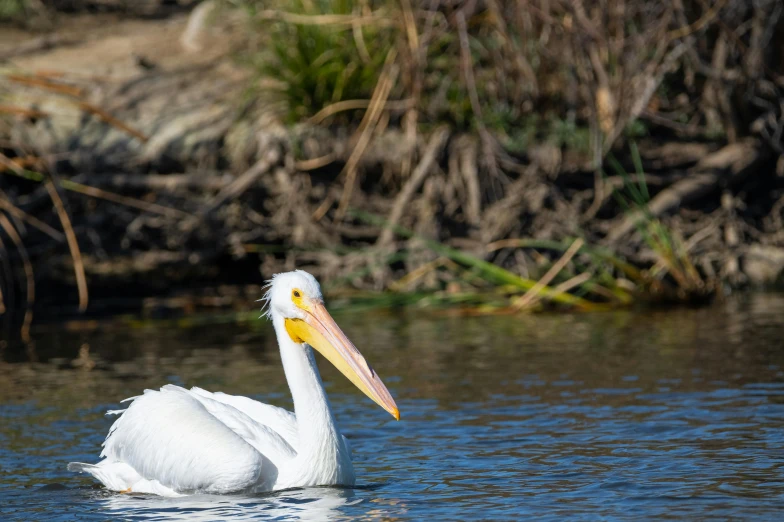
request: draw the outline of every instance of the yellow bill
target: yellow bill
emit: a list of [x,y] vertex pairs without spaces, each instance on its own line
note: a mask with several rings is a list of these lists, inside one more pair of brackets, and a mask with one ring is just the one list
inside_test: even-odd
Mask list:
[[400,419],[399,411],[391,395],[381,380],[358,350],[337,325],[328,312],[321,301],[310,300],[298,306],[307,313],[305,319],[285,319],[285,327],[291,338],[296,342],[305,342],[321,353],[325,357],[358,388],[375,402],[398,420]]

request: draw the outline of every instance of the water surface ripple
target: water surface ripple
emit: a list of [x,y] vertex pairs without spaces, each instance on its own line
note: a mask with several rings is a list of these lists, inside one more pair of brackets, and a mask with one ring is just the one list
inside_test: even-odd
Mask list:
[[362,395],[324,361],[320,363],[338,421],[353,446],[359,484],[355,489],[313,488],[256,496],[194,496],[174,499],[111,493],[64,469],[68,461],[95,461],[111,420],[102,414],[143,389],[173,383],[248,395],[283,406],[291,407],[270,325],[109,329],[82,333],[53,328],[40,335],[34,350],[4,352],[0,364],[0,516],[1,520],[202,520],[483,519],[596,520],[711,517],[778,520],[784,503],[784,295],[766,294],[733,298],[709,309],[666,312],[615,312],[602,314],[467,318],[407,312],[341,313],[335,317],[374,366],[398,400],[403,420],[396,422]]

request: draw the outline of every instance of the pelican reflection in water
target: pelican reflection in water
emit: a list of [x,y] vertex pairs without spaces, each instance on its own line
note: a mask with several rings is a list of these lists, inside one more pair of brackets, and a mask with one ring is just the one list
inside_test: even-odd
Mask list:
[[244,397],[167,385],[134,398],[127,409],[111,412],[119,415],[103,444],[102,459],[98,464],[70,463],[67,469],[91,474],[109,489],[122,492],[150,493],[167,496],[197,493],[220,494],[238,492],[251,493],[321,485],[355,485],[355,476],[348,442],[338,429],[323,386],[312,348],[320,352],[363,392],[398,420],[399,410],[384,384],[357,349],[339,328],[325,308],[319,285],[314,277],[306,272],[299,270],[273,276],[266,297],[267,315],[273,323],[279,345],[284,371],[293,397],[294,413]]
[[383,518],[383,515],[374,513],[379,507],[375,504],[359,506],[364,502],[352,489],[314,488],[294,489],[284,492],[250,496],[244,495],[221,495],[197,494],[175,497],[154,497],[142,495],[124,495],[96,496],[96,502],[102,511],[112,520],[133,518],[179,520],[187,522],[225,520],[237,521],[266,519],[322,521],[339,519],[345,520],[348,510],[355,510],[368,518]]

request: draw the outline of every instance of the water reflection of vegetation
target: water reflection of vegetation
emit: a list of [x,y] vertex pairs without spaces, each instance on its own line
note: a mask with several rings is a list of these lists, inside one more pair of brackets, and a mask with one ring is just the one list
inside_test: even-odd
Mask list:
[[[581,373],[580,379],[640,374],[639,385],[660,372],[688,379],[692,359],[771,357],[768,352],[743,353],[743,345],[753,335],[758,343],[776,343],[777,322],[763,325],[763,317],[775,318],[775,310],[784,310],[784,300],[778,295],[758,295],[747,302],[736,299],[709,309],[685,310],[678,313],[633,310],[589,315],[547,314],[532,316],[465,317],[456,313],[391,310],[358,313],[350,309],[337,310],[334,317],[384,376],[400,376],[399,388],[403,396],[429,396],[451,400],[466,399],[461,383],[487,384],[484,379],[492,380],[496,393],[501,382],[511,394],[520,376],[545,372],[554,359],[563,359],[563,373]],[[68,411],[93,403],[97,396],[109,403],[134,394],[145,387],[174,382],[204,386],[238,393],[287,395],[269,322],[256,319],[224,326],[193,320],[188,329],[176,328],[169,322],[130,323],[132,327],[112,325],[106,330],[74,332],[40,331],[35,353],[39,362],[30,362],[26,352],[5,353],[5,360],[17,362],[0,364],[0,400],[9,401],[52,399]],[[322,367],[329,384],[337,393],[351,393],[351,387],[326,364]],[[93,365],[83,366],[79,354],[87,344]],[[471,394],[481,393],[481,386],[472,388]]]

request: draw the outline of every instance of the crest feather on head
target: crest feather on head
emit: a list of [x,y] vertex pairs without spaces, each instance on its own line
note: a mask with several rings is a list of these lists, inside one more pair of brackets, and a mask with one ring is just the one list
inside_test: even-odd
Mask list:
[[264,284],[261,288],[264,293],[262,297],[256,301],[258,302],[262,302],[261,313],[259,319],[265,318],[271,321],[271,307],[272,289],[273,283],[275,279],[279,274],[275,274],[268,280]]
[[264,296],[256,302],[263,302],[261,310],[262,314],[259,319],[264,317],[271,319],[272,302],[273,294],[277,282],[285,287],[287,281],[290,286],[297,286],[312,298],[319,299],[323,299],[321,293],[320,287],[317,281],[312,275],[305,271],[301,270],[296,270],[292,271],[275,274],[262,286],[262,291],[265,291]]

